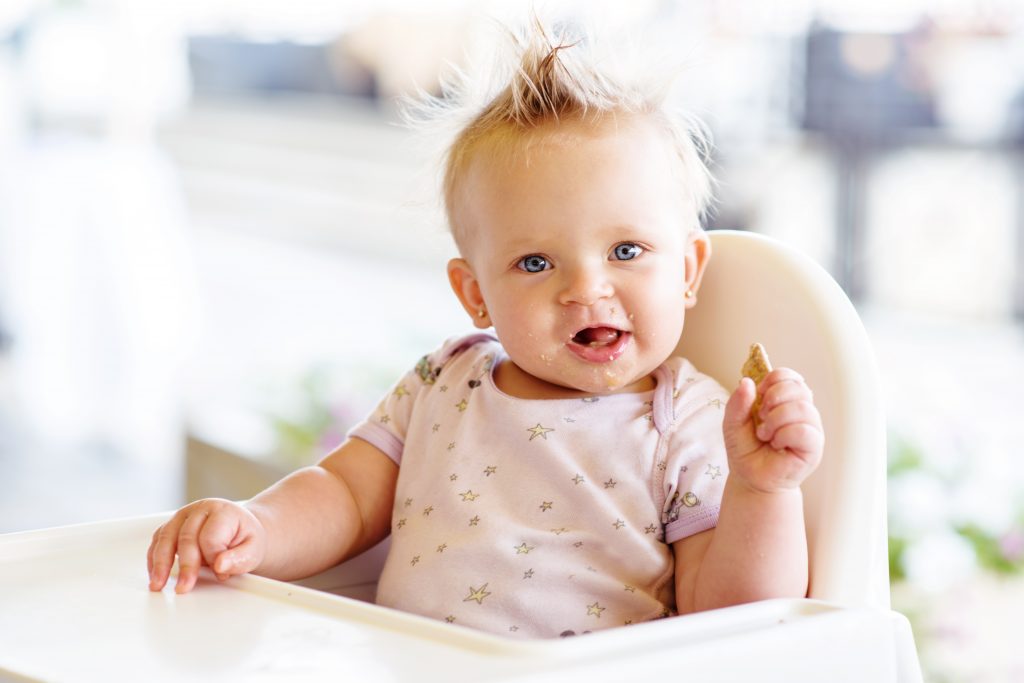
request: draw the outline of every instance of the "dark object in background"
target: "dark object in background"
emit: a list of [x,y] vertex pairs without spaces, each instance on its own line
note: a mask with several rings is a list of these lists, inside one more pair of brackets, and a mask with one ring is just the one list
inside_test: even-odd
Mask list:
[[846,33],[814,26],[807,36],[802,128],[819,132],[839,143],[890,141],[911,130],[933,128],[937,125],[934,100],[922,59],[915,54],[918,36],[913,33]]
[[372,99],[376,97],[376,84],[372,72],[347,54],[343,38],[320,44],[307,44],[284,41],[258,42],[230,36],[193,36],[188,39],[188,59],[195,92],[200,95],[305,94],[322,94]]
[[866,293],[864,258],[863,212],[866,205],[865,182],[867,158],[873,148],[900,143],[910,138],[914,132],[937,128],[935,107],[924,59],[914,49],[925,34],[905,33],[849,33],[813,26],[807,36],[801,126],[806,130],[819,132],[834,150],[837,168],[836,217],[836,262],[830,270],[853,302],[858,302]]

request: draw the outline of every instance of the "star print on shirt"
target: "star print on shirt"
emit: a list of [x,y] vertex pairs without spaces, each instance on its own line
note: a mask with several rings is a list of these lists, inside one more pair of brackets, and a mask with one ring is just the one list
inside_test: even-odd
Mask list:
[[524,541],[520,546],[515,546],[516,554],[528,554],[531,550],[535,549],[535,546],[528,546]]
[[475,516],[469,520],[469,526],[477,526],[480,521],[480,520],[479,516]]
[[576,476],[572,478],[572,481],[577,485],[578,485],[586,480],[582,476],[578,474]]
[[468,407],[468,403],[464,398],[458,403],[454,405],[460,412],[464,412]]
[[534,575],[534,571],[532,568],[524,572],[523,579],[528,579],[533,577]]
[[546,440],[548,432],[556,431],[552,428],[548,428],[544,427],[539,423],[537,423],[536,426],[527,429],[526,431],[531,432],[530,441],[539,436]]
[[390,421],[390,416],[386,414],[382,416],[381,415],[380,422],[383,424],[388,424]]
[[591,605],[587,605],[587,616],[594,616],[600,618],[602,613],[606,608],[599,605],[597,601]]
[[613,488],[616,486],[617,482],[613,479],[610,478],[607,482],[604,483],[604,488],[606,489]]
[[622,528],[625,526],[625,522],[621,519],[617,519],[613,524],[613,527],[617,530]]
[[539,507],[541,511],[545,512],[549,510],[553,507],[553,503],[552,502],[544,501]]
[[707,406],[711,407],[715,407],[721,409],[723,405],[722,401],[717,398],[708,400]]
[[485,476],[491,476],[491,475],[496,473],[497,467],[495,466],[488,466],[484,471]]
[[434,508],[431,506],[429,506],[423,509],[423,516],[429,516],[433,510]]
[[469,587],[469,593],[468,597],[464,598],[463,602],[474,601],[482,605],[483,600],[492,593],[486,590],[488,583],[484,583],[480,588]]
[[721,470],[719,466],[715,466],[708,464],[705,474],[713,479],[722,476]]
[[471,502],[476,500],[481,495],[475,493],[470,489],[465,492],[459,493],[459,494],[464,502]]
[[646,527],[645,528],[645,534],[649,534],[656,533],[657,529],[656,525],[652,524],[651,524]]
[[394,390],[393,394],[399,401],[404,396],[409,395],[409,391],[406,388],[404,384],[399,386]]

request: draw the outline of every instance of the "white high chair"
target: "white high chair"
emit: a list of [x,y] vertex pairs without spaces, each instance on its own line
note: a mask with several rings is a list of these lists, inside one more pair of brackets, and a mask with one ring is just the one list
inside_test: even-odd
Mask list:
[[888,609],[885,497],[885,428],[872,350],[855,311],[836,283],[813,261],[772,240],[749,233],[720,231],[711,233],[712,257],[678,350],[728,388],[734,387],[751,342],[764,343],[774,364],[792,367],[808,380],[823,418],[827,441],[824,462],[803,487],[810,554],[810,599],[765,601],[560,640],[518,641],[370,605],[387,543],[313,578],[291,584],[247,575],[219,584],[204,570],[196,590],[185,596],[148,593],[143,557],[153,530],[167,515],[0,536],[0,679],[290,680],[543,681],[617,681],[668,674],[713,680],[804,681],[921,681],[909,622]]
[[838,284],[815,261],[776,241],[751,233],[732,231],[711,231],[712,257],[698,295],[698,304],[688,315],[678,352],[730,390],[739,382],[739,370],[752,342],[763,343],[774,366],[788,366],[801,374],[811,387],[825,427],[826,443],[822,464],[803,486],[810,563],[810,597],[844,605],[889,608],[886,502],[886,429],[879,378],[872,348],[856,311]]
[[[774,366],[787,366],[801,373],[812,389],[826,430],[826,448],[822,464],[803,486],[810,566],[809,597],[840,605],[889,608],[886,505],[886,428],[878,376],[871,344],[853,306],[837,283],[814,261],[777,241],[747,231],[711,231],[712,256],[698,293],[698,304],[688,312],[678,352],[730,390],[739,382],[741,367],[753,342],[763,343]],[[305,583],[360,597],[371,596],[386,550],[386,543],[343,565]]]

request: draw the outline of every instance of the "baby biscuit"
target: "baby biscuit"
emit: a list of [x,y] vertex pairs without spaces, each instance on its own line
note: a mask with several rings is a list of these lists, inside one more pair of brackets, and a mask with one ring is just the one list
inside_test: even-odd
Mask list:
[[[753,343],[750,348],[749,354],[741,369],[741,375],[748,377],[757,385],[771,372],[772,367],[764,348],[760,343]],[[751,415],[755,423],[755,427],[761,423],[758,414],[761,404],[761,397],[760,392],[755,399],[754,403],[751,410]]]

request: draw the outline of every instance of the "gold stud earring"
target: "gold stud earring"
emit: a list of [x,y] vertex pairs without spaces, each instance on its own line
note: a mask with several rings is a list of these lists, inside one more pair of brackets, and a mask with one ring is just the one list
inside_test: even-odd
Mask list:
[[477,314],[478,318],[485,318],[487,314],[486,309],[482,307],[482,308],[478,309]]
[[685,293],[685,298],[689,299],[694,297],[694,293],[691,289],[687,289]]

